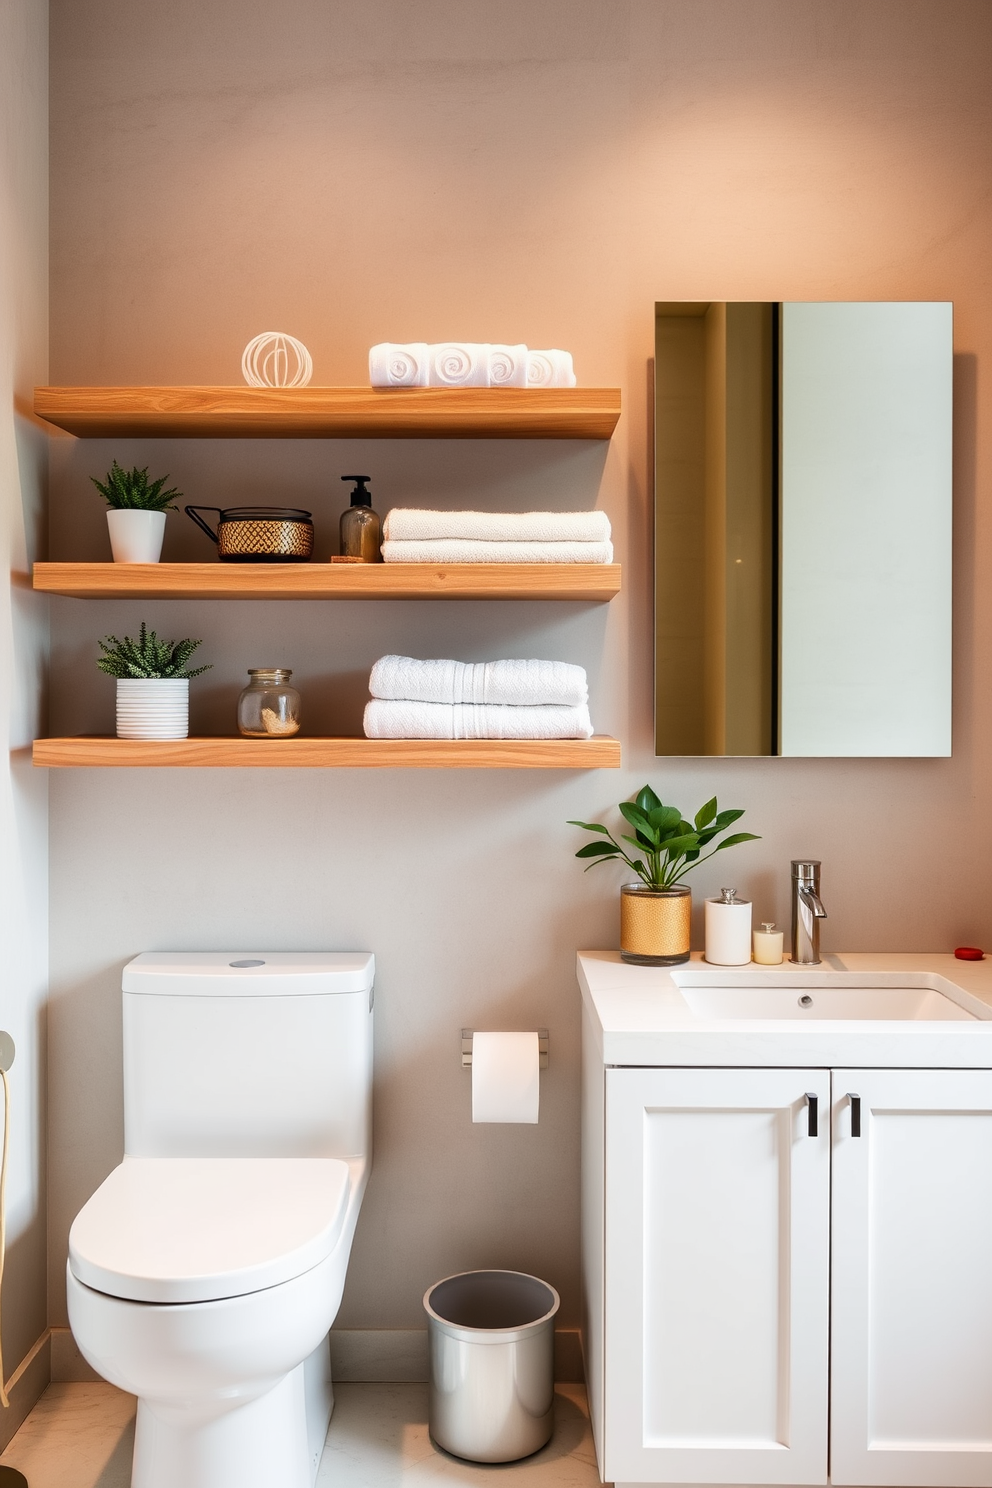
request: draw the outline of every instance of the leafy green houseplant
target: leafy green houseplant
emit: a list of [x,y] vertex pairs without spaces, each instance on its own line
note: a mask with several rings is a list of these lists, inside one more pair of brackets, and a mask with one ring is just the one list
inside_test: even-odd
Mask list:
[[130,471],[125,471],[115,459],[104,483],[91,476],[91,481],[105,498],[111,509],[132,509],[154,511],[177,510],[173,499],[182,495],[176,488],[164,489],[168,475],[153,481],[148,480],[148,468],[133,467]]
[[97,660],[98,669],[117,679],[117,736],[121,738],[148,739],[179,739],[188,737],[188,712],[189,680],[209,669],[207,665],[190,669],[188,662],[201,641],[188,638],[180,640],[161,640],[141,622],[138,638],[109,636],[98,643],[103,653]]
[[192,654],[203,641],[186,638],[180,641],[159,640],[156,632],[147,630],[145,622],[141,622],[137,640],[126,636],[121,640],[112,635],[97,643],[105,654],[97,660],[97,668],[116,678],[159,679],[192,678],[212,668],[209,664],[190,670],[186,665]]
[[696,813],[692,822],[686,821],[678,807],[665,805],[649,785],[645,785],[632,800],[619,803],[620,812],[633,831],[617,840],[603,824],[574,821],[568,823],[596,834],[596,839],[578,850],[575,857],[590,860],[587,869],[601,862],[621,860],[640,881],[621,887],[621,957],[639,964],[675,964],[688,959],[692,894],[681,882],[687,874],[721,850],[759,838],[747,831],[722,836],[744,814],[742,809],[719,810],[716,796],[708,800]]
[[148,479],[148,468],[124,470],[115,459],[104,483],[91,476],[92,482],[108,502],[107,516],[114,562],[159,562],[165,527],[165,512],[176,509],[174,499],[182,495],[176,488],[166,489],[167,475],[152,481]]

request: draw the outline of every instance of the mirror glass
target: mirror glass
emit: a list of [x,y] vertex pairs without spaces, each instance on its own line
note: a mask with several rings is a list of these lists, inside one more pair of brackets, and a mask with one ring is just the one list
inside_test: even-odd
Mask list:
[[668,302],[655,305],[655,649],[656,753],[660,755],[945,756],[950,754],[952,305],[941,302]]

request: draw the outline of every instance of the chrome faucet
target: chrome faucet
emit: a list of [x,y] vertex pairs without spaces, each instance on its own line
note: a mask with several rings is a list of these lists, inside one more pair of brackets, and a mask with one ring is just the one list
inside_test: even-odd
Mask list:
[[819,896],[820,878],[820,860],[792,860],[792,948],[791,961],[796,964],[815,965],[820,963],[819,942],[819,921],[828,917]]

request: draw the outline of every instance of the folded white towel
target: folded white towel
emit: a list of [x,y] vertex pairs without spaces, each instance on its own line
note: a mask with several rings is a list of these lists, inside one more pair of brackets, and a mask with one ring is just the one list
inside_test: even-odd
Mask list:
[[432,386],[475,387],[487,387],[489,383],[489,345],[478,343],[453,343],[449,342],[430,347],[430,382]]
[[372,346],[369,355],[370,384],[375,387],[467,386],[478,387],[575,387],[576,381],[571,354],[557,349],[531,351],[523,344],[453,343],[386,343]]
[[510,659],[476,663],[466,663],[445,659],[420,659],[388,654],[373,665],[369,681],[369,690],[373,698],[388,700],[410,700],[450,704],[578,707],[588,703],[588,688],[585,670],[580,666],[563,662],[532,659]]
[[555,349],[547,350],[528,350],[528,364],[527,385],[533,387],[575,387],[576,381],[571,353]]
[[430,378],[430,347],[425,343],[381,343],[372,347],[369,354],[370,384],[375,387],[415,387],[428,386]]
[[589,738],[593,732],[587,707],[541,706],[534,707],[458,704],[371,699],[364,712],[364,733],[369,738],[477,739],[546,739]]
[[478,541],[555,542],[610,542],[611,534],[609,519],[603,511],[510,513],[463,511],[442,511],[397,508],[389,511],[384,521],[383,536],[388,541],[428,541],[436,539],[465,539]]
[[510,345],[500,344],[491,344],[489,348],[489,384],[494,387],[526,387],[528,371],[528,349],[525,344]]
[[611,542],[497,541],[490,542],[458,539],[435,539],[420,541],[384,541],[381,549],[383,560],[388,563],[402,562],[428,564],[512,563],[531,564],[556,563],[583,563],[606,564],[613,562],[613,546]]

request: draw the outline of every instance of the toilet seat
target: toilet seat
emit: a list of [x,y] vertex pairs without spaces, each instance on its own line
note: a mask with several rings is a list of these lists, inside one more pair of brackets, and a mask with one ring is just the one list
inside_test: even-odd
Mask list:
[[125,1158],[77,1214],[69,1235],[69,1262],[72,1273],[83,1285],[117,1298],[152,1303],[190,1303],[234,1297],[276,1286],[308,1271],[330,1255],[343,1229],[349,1191],[349,1165],[333,1158]]

